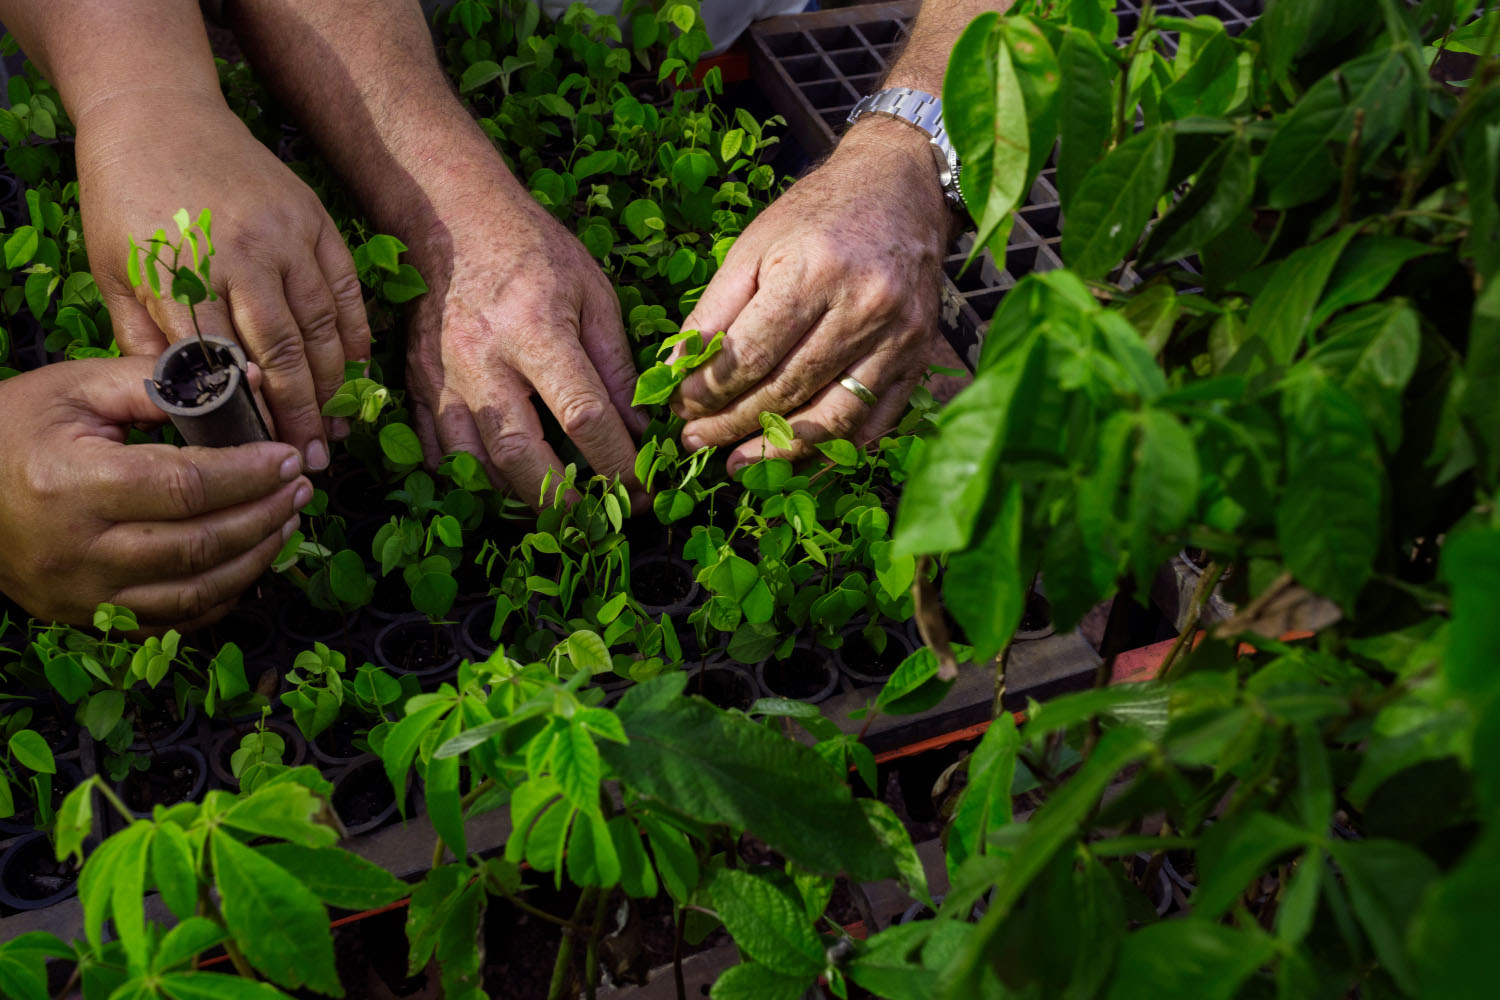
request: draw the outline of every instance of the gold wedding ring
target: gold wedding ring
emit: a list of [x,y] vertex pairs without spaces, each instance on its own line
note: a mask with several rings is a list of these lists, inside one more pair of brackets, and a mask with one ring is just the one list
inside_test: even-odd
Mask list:
[[851,375],[846,374],[839,380],[839,384],[845,388],[867,406],[872,408],[877,405],[878,399],[875,393],[862,383]]

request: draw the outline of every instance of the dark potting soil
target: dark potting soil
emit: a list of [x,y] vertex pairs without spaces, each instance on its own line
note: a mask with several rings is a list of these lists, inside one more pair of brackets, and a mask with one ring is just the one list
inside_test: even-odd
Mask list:
[[[326,638],[343,637],[349,624],[338,611],[316,607],[304,599],[291,602],[284,615],[282,625],[295,638],[299,637]],[[342,642],[330,642],[330,645],[342,647]]]
[[454,658],[455,648],[453,637],[447,630],[435,627],[422,621],[394,629],[387,634],[383,644],[384,652],[391,666],[412,673],[417,673],[441,667]]
[[726,709],[735,708],[747,711],[756,700],[757,692],[754,679],[736,670],[720,669],[703,669],[689,679],[686,690],[690,694],[699,694],[716,706]]
[[186,800],[192,796],[201,775],[199,762],[186,754],[167,750],[152,758],[146,770],[133,770],[119,784],[120,797],[131,810],[138,813],[149,813],[156,805],[169,806]]
[[356,742],[368,728],[361,721],[351,718],[341,718],[316,736],[314,744],[323,755],[335,759],[346,760],[361,756],[368,751]]
[[657,559],[640,564],[631,571],[631,585],[636,598],[644,604],[654,607],[670,607],[680,604],[692,594],[694,582],[691,571],[686,565],[671,560]]
[[[179,356],[183,364],[167,374],[166,381],[156,382],[157,389],[167,401],[180,406],[192,407],[204,405],[222,394],[230,379],[229,360],[220,348],[204,344],[205,352],[188,350]],[[215,360],[210,365],[209,356]]]
[[30,839],[18,846],[10,856],[4,870],[4,887],[11,896],[24,901],[40,901],[61,893],[76,882],[78,873],[69,862],[57,862],[50,839],[39,836]]
[[762,667],[765,687],[778,696],[797,699],[809,698],[819,694],[826,688],[834,669],[827,650],[796,648],[785,660],[769,660]]
[[169,692],[164,692],[165,701],[153,698],[152,702],[138,709],[133,720],[136,745],[161,750],[167,745],[182,726],[183,718]]
[[846,636],[839,656],[847,666],[868,676],[877,677],[889,677],[900,666],[907,654],[906,648],[894,639],[888,639],[883,651],[878,653],[861,632],[852,632]]
[[395,795],[390,783],[379,763],[373,762],[353,767],[338,780],[333,793],[332,800],[336,812],[346,827],[352,828],[360,826],[378,817],[395,803]]

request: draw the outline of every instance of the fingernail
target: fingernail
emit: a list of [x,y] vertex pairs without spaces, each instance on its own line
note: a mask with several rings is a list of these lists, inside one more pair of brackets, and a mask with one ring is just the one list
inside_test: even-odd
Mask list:
[[329,435],[333,440],[342,441],[346,439],[351,433],[351,426],[348,418],[331,418],[328,422]]
[[280,474],[283,482],[290,482],[296,479],[301,473],[301,458],[294,454],[284,460],[280,467]]
[[313,488],[310,482],[304,482],[298,487],[294,497],[294,508],[299,510],[307,505],[313,499]]
[[697,432],[685,432],[682,436],[681,440],[684,447],[690,450],[695,451],[703,447],[704,443],[702,438]]
[[301,518],[297,515],[293,515],[283,526],[281,533],[281,537],[283,542],[289,539],[299,526]]
[[308,468],[313,471],[321,471],[327,468],[329,464],[329,454],[326,444],[320,439],[315,439],[307,446],[305,455]]

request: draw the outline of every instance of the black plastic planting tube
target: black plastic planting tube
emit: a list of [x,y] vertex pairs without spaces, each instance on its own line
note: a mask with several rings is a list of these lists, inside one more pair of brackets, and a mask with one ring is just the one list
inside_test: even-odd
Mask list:
[[[186,338],[170,346],[160,357],[153,372],[153,379],[146,382],[146,390],[153,403],[166,413],[187,444],[211,447],[226,447],[271,439],[249,387],[245,355],[236,343],[222,338],[206,336],[201,339]],[[184,402],[179,387],[191,384],[195,376],[211,374],[205,353],[214,360],[214,371],[228,376],[222,384],[200,394],[200,398]]]

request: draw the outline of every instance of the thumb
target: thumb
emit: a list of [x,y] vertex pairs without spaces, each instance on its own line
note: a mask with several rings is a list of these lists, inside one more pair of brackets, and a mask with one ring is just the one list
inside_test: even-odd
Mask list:
[[166,415],[150,400],[144,384],[152,378],[156,359],[152,356],[128,356],[116,358],[83,359],[65,362],[63,366],[69,376],[68,386],[77,410],[83,415],[84,422],[97,430],[114,429],[136,424],[158,424],[166,421]]

